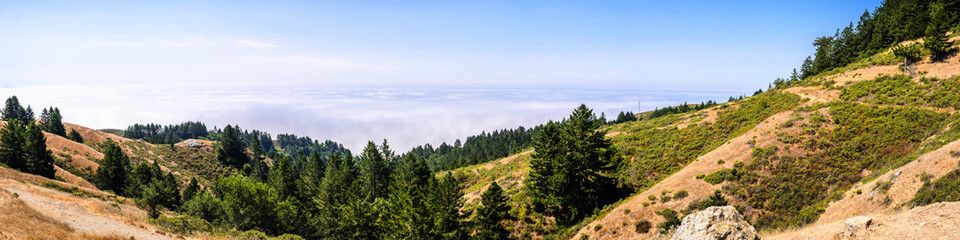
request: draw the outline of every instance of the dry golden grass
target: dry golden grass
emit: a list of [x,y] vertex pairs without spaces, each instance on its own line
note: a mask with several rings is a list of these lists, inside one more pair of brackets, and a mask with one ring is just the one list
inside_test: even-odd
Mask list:
[[13,194],[0,188],[0,239],[81,239],[68,225],[45,216],[28,207],[23,201]]

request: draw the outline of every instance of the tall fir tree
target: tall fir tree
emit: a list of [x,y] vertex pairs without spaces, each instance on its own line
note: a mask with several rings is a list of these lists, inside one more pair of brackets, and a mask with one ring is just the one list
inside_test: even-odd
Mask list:
[[546,124],[538,135],[534,144],[535,151],[530,162],[530,169],[525,180],[525,187],[530,195],[534,210],[538,212],[552,213],[559,210],[555,208],[561,205],[561,201],[556,193],[563,190],[558,189],[559,185],[558,181],[563,178],[555,178],[558,163],[564,152],[562,145],[560,133],[561,124],[551,121]]
[[489,185],[488,189],[481,194],[481,206],[478,207],[476,216],[474,222],[476,228],[473,239],[483,240],[510,239],[509,232],[503,225],[504,220],[510,219],[509,212],[510,208],[507,204],[507,200],[501,187],[495,181]]
[[99,188],[105,190],[110,190],[117,194],[124,194],[127,186],[127,175],[130,170],[130,162],[128,157],[116,143],[109,141],[103,151],[104,156],[100,163],[100,165],[96,172],[96,178]]
[[23,147],[26,154],[27,166],[26,172],[50,178],[54,178],[55,172],[53,157],[51,151],[47,149],[46,139],[39,126],[31,122],[27,126],[24,136],[25,143]]
[[448,173],[436,181],[436,185],[430,195],[431,202],[430,206],[434,215],[434,224],[435,222],[434,234],[444,239],[465,239],[469,234],[468,230],[464,229],[465,224],[463,215],[460,211],[463,205],[463,186],[452,174]]
[[605,131],[598,130],[601,124],[591,109],[581,104],[570,116],[559,131],[545,128],[535,145],[536,154],[531,162],[531,171],[528,178],[530,182],[528,189],[534,199],[535,209],[557,218],[558,222],[564,226],[590,214],[594,209],[617,195],[616,185],[611,176],[619,164],[616,151],[609,140],[604,137]]
[[395,174],[391,187],[390,199],[392,206],[388,226],[391,230],[391,238],[402,239],[422,238],[431,239],[438,238],[433,231],[434,223],[428,194],[431,188],[436,184],[431,172],[423,159],[408,154],[401,161]]
[[47,132],[65,137],[68,135],[62,122],[62,117],[58,108],[51,107],[48,109],[43,109],[40,119],[41,125],[42,130]]
[[371,202],[377,198],[382,198],[387,196],[390,179],[390,168],[389,164],[379,149],[371,140],[370,140],[360,156],[360,181],[363,187],[362,191],[364,192],[367,200]]
[[941,2],[934,2],[930,4],[929,10],[929,21],[926,26],[924,42],[924,47],[932,53],[932,59],[937,60],[942,59],[948,51],[951,45],[947,36],[948,26],[945,24],[948,16],[944,8],[944,4]]
[[25,109],[20,103],[16,96],[10,96],[6,101],[0,119],[7,121],[14,120],[14,119],[18,120],[23,124],[29,123],[34,121],[34,116],[32,110],[29,106]]
[[0,131],[0,162],[13,169],[24,171],[27,169],[27,155],[23,145],[26,141],[24,134],[25,130],[22,123],[17,119],[9,119]]
[[236,168],[240,168],[249,161],[244,151],[247,147],[244,145],[239,128],[229,125],[227,125],[220,136],[219,146],[217,149],[217,157],[221,162],[235,167]]

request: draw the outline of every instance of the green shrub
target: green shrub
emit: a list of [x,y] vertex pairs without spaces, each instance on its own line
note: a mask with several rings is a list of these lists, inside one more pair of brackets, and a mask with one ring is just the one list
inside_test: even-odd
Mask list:
[[269,238],[265,233],[255,230],[250,230],[243,232],[237,236],[237,240],[268,240]]
[[735,181],[739,179],[739,173],[737,169],[721,169],[704,177],[703,180],[714,185],[718,184],[724,181]]
[[960,201],[960,169],[954,169],[933,182],[925,182],[910,202],[913,206],[920,206],[938,202]]
[[277,237],[272,238],[269,240],[304,240],[304,238],[298,235],[290,234],[284,234]]
[[688,196],[688,192],[685,190],[681,190],[677,192],[676,192],[673,197],[675,199],[682,199]]
[[642,221],[638,221],[635,225],[635,231],[638,233],[645,234],[643,233],[648,233],[653,224],[647,220],[640,220]]
[[878,191],[880,193],[884,194],[892,187],[893,183],[892,181],[879,181],[874,187],[874,191]]
[[906,59],[911,62],[915,62],[920,60],[923,55],[923,50],[921,45],[916,43],[901,45],[894,46],[893,51],[894,55],[900,59]]
[[681,222],[677,214],[677,212],[670,208],[666,208],[659,211],[655,212],[663,217],[664,217],[665,221],[659,224],[658,227],[661,233],[665,234],[675,227],[679,226]]
[[690,202],[685,212],[693,212],[705,209],[714,206],[724,206],[728,205],[728,202],[720,190],[716,190],[713,195],[707,198]]
[[600,224],[596,224],[598,225],[595,225],[593,229],[594,231],[598,231],[602,229],[604,227]]

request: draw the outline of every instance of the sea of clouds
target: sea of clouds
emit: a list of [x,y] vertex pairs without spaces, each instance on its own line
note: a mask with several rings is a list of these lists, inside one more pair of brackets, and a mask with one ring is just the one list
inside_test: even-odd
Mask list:
[[443,142],[447,143],[486,131],[522,126],[531,127],[552,120],[561,120],[582,103],[593,109],[599,115],[602,111],[611,120],[621,111],[637,111],[639,100],[643,111],[686,102],[697,103],[709,100],[724,101],[731,96],[745,93],[714,91],[655,91],[611,89],[457,88],[398,88],[301,86],[279,87],[255,87],[123,85],[96,86],[84,85],[0,87],[0,97],[17,96],[23,105],[31,105],[39,115],[40,108],[51,106],[59,107],[66,121],[97,129],[111,128],[120,129],[135,123],[149,123],[172,124],[188,121],[203,121],[209,128],[235,124],[244,129],[257,129],[274,134],[291,133],[320,140],[333,140],[354,151],[359,151],[369,141],[379,142],[386,138],[395,150],[402,152],[426,142],[436,146]]

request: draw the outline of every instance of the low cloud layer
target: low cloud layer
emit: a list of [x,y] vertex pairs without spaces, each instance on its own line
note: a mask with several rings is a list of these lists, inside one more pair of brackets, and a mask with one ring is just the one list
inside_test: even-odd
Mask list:
[[207,123],[208,127],[236,124],[245,129],[260,129],[274,134],[290,133],[322,140],[328,139],[342,143],[354,151],[361,149],[367,141],[387,139],[395,149],[403,151],[426,142],[435,145],[460,139],[486,131],[523,126],[529,127],[551,120],[563,120],[578,104],[585,103],[597,113],[605,112],[608,118],[615,118],[620,111],[637,111],[637,100],[642,100],[644,110],[683,103],[725,99],[739,93],[719,92],[651,92],[628,90],[520,89],[422,88],[363,88],[295,87],[244,87],[230,88],[186,86],[62,86],[0,87],[0,96],[17,95],[23,104],[30,104],[36,109],[56,105],[63,112],[65,121],[95,128],[123,128],[134,123],[154,123],[169,124],[198,120]]

